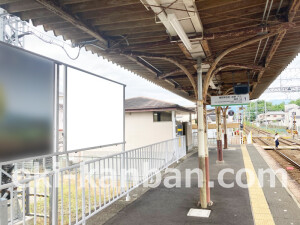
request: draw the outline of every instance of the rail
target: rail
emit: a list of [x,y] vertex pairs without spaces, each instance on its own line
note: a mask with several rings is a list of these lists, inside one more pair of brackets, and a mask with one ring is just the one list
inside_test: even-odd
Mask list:
[[[174,139],[127,151],[103,157],[85,161],[77,157],[73,157],[67,154],[61,155],[56,154],[45,157],[38,157],[23,161],[19,160],[0,164],[0,190],[1,194],[0,205],[0,224],[51,224],[85,224],[88,219],[122,197],[128,194],[137,187],[150,179],[162,170],[186,155],[186,145],[185,137],[181,136]],[[13,170],[13,177],[10,174],[9,170]]]

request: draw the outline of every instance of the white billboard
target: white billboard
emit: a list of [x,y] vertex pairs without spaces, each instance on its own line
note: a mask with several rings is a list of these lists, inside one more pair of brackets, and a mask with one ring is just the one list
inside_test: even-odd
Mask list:
[[67,151],[87,149],[99,147],[107,145],[122,143],[124,142],[124,85],[111,81],[101,77],[68,67],[67,72]]
[[222,106],[239,105],[244,105],[249,104],[250,100],[249,99],[249,94],[243,94],[239,95],[231,95],[215,96],[211,96],[211,106]]

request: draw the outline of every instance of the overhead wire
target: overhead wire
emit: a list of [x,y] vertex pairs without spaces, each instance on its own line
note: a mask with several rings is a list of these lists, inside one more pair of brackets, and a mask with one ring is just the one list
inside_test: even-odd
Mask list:
[[[75,60],[79,58],[81,50],[85,45],[83,44],[76,46],[79,48],[77,53],[75,57],[73,57],[70,55],[65,47],[65,45],[67,45],[73,48],[75,47],[72,45],[58,39],[56,39],[50,36],[39,31],[32,27],[27,24],[26,25],[29,31],[23,31],[19,30],[12,26],[13,25],[8,24],[8,25],[11,29],[20,33],[19,37],[20,36],[24,37],[25,36],[32,35],[44,42],[50,44],[55,45],[61,48],[65,53],[71,60]],[[46,36],[52,40],[48,40],[47,40],[41,36]],[[61,42],[63,43],[61,44],[57,43],[57,42]],[[54,40],[56,41],[52,41]],[[38,33],[40,34],[37,34]]]

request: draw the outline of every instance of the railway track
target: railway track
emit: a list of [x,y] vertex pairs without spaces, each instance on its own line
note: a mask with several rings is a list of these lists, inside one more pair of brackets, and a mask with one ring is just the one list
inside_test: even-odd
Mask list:
[[[300,171],[300,163],[297,162],[290,157],[289,158],[288,154],[284,154],[281,150],[278,150],[274,148],[274,152],[275,152],[285,160],[291,164]],[[247,126],[245,128],[247,135],[251,130],[253,133],[266,135],[268,137],[272,138],[273,134],[263,130],[261,130],[255,127],[251,127]],[[274,145],[273,141],[271,141],[267,138],[257,137],[253,137],[253,141],[258,144],[263,145],[273,146]],[[281,138],[279,139],[280,143],[283,143],[289,146],[298,145],[299,147],[299,141],[291,140],[283,138]]]

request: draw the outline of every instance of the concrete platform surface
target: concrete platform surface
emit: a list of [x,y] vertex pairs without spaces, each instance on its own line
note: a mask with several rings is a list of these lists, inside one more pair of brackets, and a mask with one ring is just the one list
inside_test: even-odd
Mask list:
[[[211,191],[211,197],[214,204],[210,207],[211,213],[209,218],[188,217],[187,214],[191,208],[197,208],[197,203],[199,199],[198,179],[195,173],[193,174],[190,189],[184,186],[186,180],[185,173],[186,169],[192,169],[197,168],[198,164],[197,153],[191,155],[176,167],[181,171],[181,188],[166,188],[162,183],[158,188],[150,189],[139,198],[130,204],[126,205],[122,210],[118,212],[104,224],[132,224],[154,225],[158,224],[167,225],[185,224],[183,225],[204,224],[229,225],[233,224],[244,225],[257,224],[268,225],[266,224],[291,225],[300,224],[300,210],[295,202],[277,178],[275,188],[268,187],[269,178],[265,178],[265,184],[263,188],[254,192],[260,191],[266,200],[270,216],[274,218],[268,221],[268,217],[260,218],[256,216],[265,216],[264,212],[260,213],[260,204],[253,204],[253,198],[251,189],[239,187],[236,182],[236,173],[241,169],[245,169],[245,154],[245,150],[251,160],[254,170],[257,172],[259,168],[267,169],[269,167],[253,145],[245,146],[243,152],[240,145],[230,146],[229,150],[224,150],[224,163],[220,164],[216,163],[217,157],[217,152],[216,148],[210,148],[209,152],[210,156],[210,180],[215,184]],[[235,187],[229,188],[225,188],[220,185],[218,181],[218,175],[221,170],[227,168],[233,169],[232,173],[225,173],[223,181],[227,184],[233,183]],[[247,185],[247,177],[244,172],[241,177],[241,182]],[[174,176],[174,173],[170,173],[164,179],[170,176]],[[94,225],[98,219],[94,218]],[[97,216],[101,216],[101,212]]]

